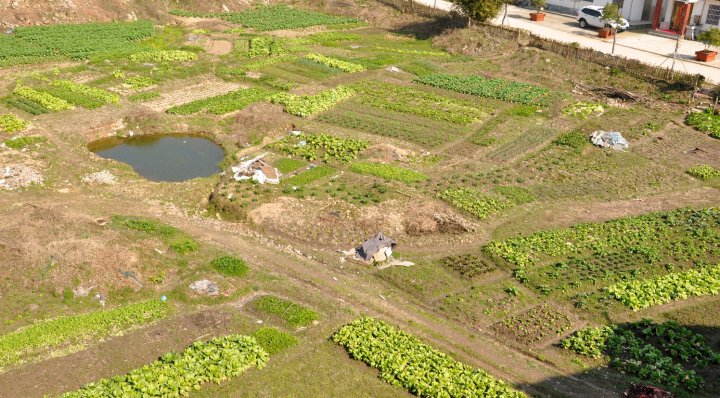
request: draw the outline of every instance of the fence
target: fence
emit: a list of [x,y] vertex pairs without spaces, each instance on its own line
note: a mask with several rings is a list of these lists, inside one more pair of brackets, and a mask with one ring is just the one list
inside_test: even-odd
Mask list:
[[603,53],[595,50],[540,37],[524,30],[487,24],[477,25],[477,28],[489,35],[515,41],[523,45],[527,45],[557,54],[565,58],[594,62],[600,65],[618,69],[630,75],[646,80],[655,82],[678,83],[693,87],[701,84],[704,80],[703,75],[674,71],[669,68],[663,68],[647,64],[637,60]]

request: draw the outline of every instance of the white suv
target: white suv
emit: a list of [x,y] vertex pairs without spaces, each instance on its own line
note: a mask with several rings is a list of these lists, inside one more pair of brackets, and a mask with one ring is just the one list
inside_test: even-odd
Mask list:
[[609,27],[612,28],[616,28],[619,33],[629,28],[629,22],[622,17],[619,24],[607,22],[603,20],[603,7],[597,6],[586,6],[578,11],[578,21],[581,28],[585,28],[589,26],[599,28]]

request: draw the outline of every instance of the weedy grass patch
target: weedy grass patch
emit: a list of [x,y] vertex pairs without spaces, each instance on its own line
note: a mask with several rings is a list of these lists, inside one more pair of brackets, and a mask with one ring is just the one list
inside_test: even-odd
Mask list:
[[386,180],[392,180],[410,183],[421,182],[427,180],[428,178],[425,174],[409,169],[387,164],[363,162],[352,163],[350,167],[350,171],[360,174],[367,174],[382,178]]
[[264,327],[253,332],[251,336],[255,338],[260,346],[271,355],[281,352],[297,344],[298,343],[298,339],[292,335],[278,330],[274,328]]
[[306,327],[319,318],[317,313],[313,310],[299,305],[291,301],[286,300],[273,296],[263,296],[255,301],[255,308],[260,311],[268,313],[279,317],[285,320],[293,327]]
[[245,261],[239,258],[232,256],[222,256],[212,260],[211,264],[213,268],[217,271],[226,275],[239,277],[245,275],[249,269]]

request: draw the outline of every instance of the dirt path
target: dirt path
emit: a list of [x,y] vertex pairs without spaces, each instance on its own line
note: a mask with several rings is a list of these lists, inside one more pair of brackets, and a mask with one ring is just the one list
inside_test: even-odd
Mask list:
[[233,43],[229,41],[225,40],[211,40],[207,42],[205,47],[207,53],[215,55],[224,55],[230,53],[233,49]]

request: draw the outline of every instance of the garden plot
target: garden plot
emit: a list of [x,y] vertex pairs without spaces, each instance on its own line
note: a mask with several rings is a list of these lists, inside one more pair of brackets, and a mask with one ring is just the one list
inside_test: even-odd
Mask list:
[[162,93],[160,98],[144,103],[144,105],[155,111],[159,112],[164,111],[172,107],[215,96],[223,95],[242,88],[241,84],[235,83],[213,80],[202,83],[196,84],[192,86],[182,88],[168,93]]

